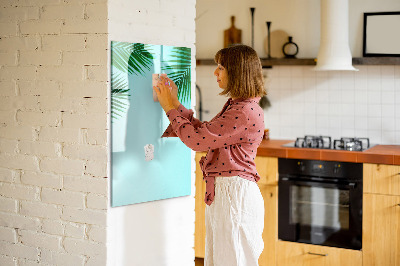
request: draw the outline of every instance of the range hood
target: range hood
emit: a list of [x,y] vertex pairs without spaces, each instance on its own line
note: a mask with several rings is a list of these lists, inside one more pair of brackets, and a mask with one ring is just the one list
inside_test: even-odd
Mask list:
[[349,46],[349,15],[348,0],[321,0],[321,31],[320,46],[317,60],[317,64],[314,70],[319,71],[342,70],[359,71],[352,66],[352,57]]

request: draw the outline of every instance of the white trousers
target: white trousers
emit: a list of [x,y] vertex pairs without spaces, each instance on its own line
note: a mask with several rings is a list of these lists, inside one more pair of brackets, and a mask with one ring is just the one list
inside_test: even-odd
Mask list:
[[205,256],[205,266],[258,266],[258,259],[264,247],[262,236],[264,225],[264,201],[258,186],[256,183],[237,176],[231,177],[216,177],[215,182],[215,197],[213,202],[210,206],[206,205],[205,217],[206,233]]

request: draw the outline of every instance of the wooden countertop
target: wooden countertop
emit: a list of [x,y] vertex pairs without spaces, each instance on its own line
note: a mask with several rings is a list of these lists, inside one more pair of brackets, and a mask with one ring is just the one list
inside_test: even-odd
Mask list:
[[330,150],[306,148],[302,148],[282,147],[282,145],[295,141],[293,140],[263,140],[257,151],[257,156],[263,156],[283,158],[318,160],[365,163],[385,164],[394,165],[400,165],[400,145],[376,145],[369,149],[362,152],[352,151]]

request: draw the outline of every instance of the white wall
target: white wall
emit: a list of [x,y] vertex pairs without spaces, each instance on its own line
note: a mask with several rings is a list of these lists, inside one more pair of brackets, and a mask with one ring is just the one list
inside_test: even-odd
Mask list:
[[[308,134],[325,134],[334,138],[347,137],[369,137],[373,143],[386,144],[400,144],[400,66],[365,66],[356,66],[360,72],[314,72],[310,66],[275,66],[271,69],[264,70],[269,99],[273,106],[265,112],[266,127],[270,129],[271,137],[277,139],[292,139]],[[238,28],[248,29],[243,42],[250,45],[250,6],[256,6],[256,21],[265,28],[255,31],[255,48],[261,57],[266,56],[262,44],[266,34],[265,20],[271,20],[273,29],[280,28],[292,33],[300,48],[299,57],[317,57],[319,42],[319,0],[286,1],[219,1],[219,6],[213,1],[200,1],[197,6],[197,58],[213,58],[214,53],[222,47],[222,31],[229,27],[229,17],[233,14],[237,16]],[[354,57],[362,56],[362,12],[385,11],[400,10],[400,2],[391,0],[373,1],[349,0],[349,34],[350,46]],[[210,114],[203,114],[203,120],[210,120],[220,109],[226,100],[224,96],[218,96],[219,90],[213,72],[214,66],[198,66],[197,71],[197,84],[202,88],[203,109],[208,110]],[[265,16],[257,15],[265,11]]]
[[104,265],[106,257],[107,178],[105,163],[107,159],[106,123],[107,119],[107,6],[105,1],[94,0],[78,1],[29,1],[1,0],[0,5],[0,194],[0,265]]
[[[195,190],[194,185],[194,153],[192,153],[192,196],[169,199],[114,208],[109,207],[108,216],[108,261],[107,265],[135,265],[158,266],[162,265],[181,266],[194,265],[194,208],[195,204],[194,199]],[[109,41],[137,42],[144,43],[191,47],[192,51],[193,62],[195,53],[195,7],[196,1],[176,0],[146,1],[136,0],[132,1],[118,0],[109,1]],[[192,88],[195,88],[195,65],[193,64],[192,75]],[[194,89],[192,89],[192,99],[195,99]]]

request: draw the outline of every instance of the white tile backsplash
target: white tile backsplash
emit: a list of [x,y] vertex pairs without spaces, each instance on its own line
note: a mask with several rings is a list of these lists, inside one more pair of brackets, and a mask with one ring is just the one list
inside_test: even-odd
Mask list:
[[382,130],[383,132],[390,131],[395,131],[396,129],[395,123],[393,121],[393,117],[383,117],[382,120]]
[[399,86],[396,87],[395,92],[395,104],[396,106],[400,106],[400,78],[399,80]]
[[329,128],[329,124],[330,124],[329,118],[328,116],[318,115],[316,118],[316,126],[319,128]]
[[317,118],[320,115],[328,115],[330,114],[329,109],[329,104],[322,102],[318,102],[317,100],[317,107],[316,105],[317,109],[316,107]]
[[400,134],[398,134],[400,131],[400,118],[398,115],[395,120],[395,124],[396,128],[395,129],[397,132],[396,136],[397,138],[400,137]]
[[329,98],[329,90],[324,88],[317,88],[316,95],[316,102],[319,104],[328,103],[330,99]]
[[[341,125],[342,130],[353,130],[354,132],[355,124],[355,120],[354,116],[345,117],[341,116],[343,117],[340,117]],[[352,135],[344,134],[344,135],[348,136],[352,136],[354,133]]]
[[[314,102],[305,102],[304,109],[304,114],[305,116],[314,115],[316,112],[316,108],[317,104],[315,103],[315,99]],[[312,119],[306,119],[306,121],[309,120],[313,121],[312,120],[314,119],[310,118]]]
[[382,84],[382,92],[390,91],[394,91],[395,89],[395,81],[394,76],[388,75],[390,76],[385,76],[385,78],[383,78],[381,82]]
[[386,104],[394,104],[395,102],[395,91],[393,90],[389,91],[382,91],[382,95],[381,102],[383,105]]
[[367,94],[368,104],[381,104],[381,91],[379,90],[377,91],[367,91]]
[[355,112],[355,116],[358,117],[367,117],[368,115],[368,105],[366,104],[356,104],[358,103],[354,104]]
[[367,116],[370,118],[381,118],[382,116],[382,106],[378,104],[370,104],[368,105],[368,109]]
[[381,90],[381,83],[380,77],[378,77],[374,75],[370,76],[368,76],[367,87],[368,91],[373,91],[380,92]]
[[[263,70],[267,77],[265,81],[271,106],[268,110],[264,110],[266,128],[270,128],[270,137],[276,139],[294,139],[305,134],[328,135],[335,139],[342,137],[370,137],[371,143],[388,144],[400,144],[400,66],[375,66],[357,65],[358,71],[313,71],[313,66],[275,66],[271,69]],[[198,84],[202,90],[203,110],[208,110],[209,114],[203,114],[203,120],[208,121],[220,111],[227,98],[218,94],[220,90],[213,74],[215,66],[198,66],[196,70]]]
[[349,117],[353,119],[354,119],[355,113],[355,108],[354,103],[342,103],[339,108],[340,108],[340,114],[344,117],[346,118]]
[[367,133],[368,138],[370,139],[370,143],[379,144],[383,143],[380,141],[382,138],[382,131],[380,130],[369,130]]
[[[366,117],[355,117],[355,132],[362,132],[361,134],[364,135],[365,135],[365,131],[366,133],[368,129],[368,118]],[[356,133],[355,136],[359,136],[360,134],[358,133]]]
[[400,66],[398,65],[397,64],[394,68],[394,76],[395,74],[394,78],[400,79]]
[[396,104],[395,105],[395,118],[400,118],[400,103]]
[[382,104],[382,118],[394,118],[395,116],[395,106],[393,105],[388,104],[384,104],[383,106]]
[[[346,103],[354,105],[355,98],[355,94],[354,87],[353,88],[345,89],[342,90],[341,98],[341,102],[344,103]],[[354,86],[354,83],[353,84]]]
[[393,65],[388,66],[384,65],[386,66],[381,66],[381,74],[383,78],[394,79],[395,70],[395,66]]
[[382,123],[382,119],[378,117],[369,117],[367,118],[368,120],[368,131],[377,131],[375,130],[381,129]]

